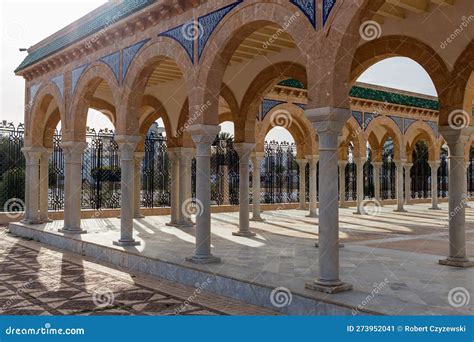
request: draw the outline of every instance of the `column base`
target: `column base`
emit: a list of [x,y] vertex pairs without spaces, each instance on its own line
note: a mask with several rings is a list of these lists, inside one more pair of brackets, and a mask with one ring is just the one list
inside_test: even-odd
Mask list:
[[319,279],[312,282],[309,282],[305,284],[305,288],[325,293],[332,294],[352,290],[353,288],[352,284],[341,282],[343,281],[337,281],[331,282],[320,280]]
[[394,212],[404,213],[408,211],[404,209],[395,209]]
[[428,208],[428,210],[441,210],[441,208],[439,207],[432,207]]
[[260,216],[256,217],[255,216],[251,218],[250,221],[261,222],[265,222],[265,219],[261,218]]
[[253,237],[257,235],[256,233],[249,231],[239,231],[237,232],[233,232],[232,234],[233,236],[248,237]]
[[174,225],[174,227],[181,228],[191,228],[195,227],[196,224],[192,222],[187,222],[185,223],[178,223]]
[[448,266],[464,268],[472,267],[474,266],[474,262],[466,258],[453,258],[447,257],[449,258],[439,260],[439,264],[441,265]]
[[21,223],[30,224],[40,224],[44,222],[38,219],[24,219],[20,221]]
[[121,239],[117,241],[113,241],[113,245],[122,247],[137,246],[141,244],[140,241],[137,241],[133,239],[127,240],[123,240]]
[[180,225],[177,223],[169,222],[164,224],[167,226],[173,227],[177,227]]
[[84,230],[80,228],[69,228],[63,227],[65,228],[58,229],[58,232],[66,234],[86,234],[87,232],[87,230]]
[[340,204],[339,207],[340,209],[344,209],[349,207],[348,206],[344,204]]
[[[340,243],[338,244],[339,248],[343,248],[346,246],[342,243]],[[314,246],[317,248],[319,248],[319,241],[317,241]]]
[[317,218],[318,216],[318,214],[316,213],[311,213],[305,216],[306,217],[313,218]]
[[189,262],[192,262],[198,264],[203,264],[220,263],[221,261],[221,259],[210,254],[211,255],[203,256],[198,256],[186,257],[185,260]]
[[145,215],[139,214],[141,215],[136,215],[132,218],[137,219],[142,219],[146,217]]
[[355,211],[357,212],[353,212],[353,215],[362,215],[362,212],[360,211]]

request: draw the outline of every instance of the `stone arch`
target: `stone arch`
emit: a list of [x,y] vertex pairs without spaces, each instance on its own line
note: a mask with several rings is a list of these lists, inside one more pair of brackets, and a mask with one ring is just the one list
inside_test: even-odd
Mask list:
[[[46,136],[45,132],[52,129],[48,126],[54,124],[53,133],[59,121],[65,121],[65,109],[62,95],[56,85],[50,82],[39,89],[29,115],[29,118],[25,132],[25,146],[44,146]],[[49,118],[53,112],[57,112],[56,116],[58,120],[54,123],[49,121]],[[52,110],[48,115],[48,109],[52,103],[56,105],[57,108]]]
[[264,69],[257,75],[249,86],[243,98],[240,113],[236,123],[236,141],[240,141],[255,142],[252,140],[255,136],[255,127],[256,117],[255,113],[258,113],[262,101],[265,95],[270,91],[273,86],[286,79],[297,79],[307,86],[307,81],[306,70],[304,66],[300,64],[292,62],[280,62],[272,65]]
[[[234,94],[230,88],[224,83],[223,83],[221,87],[221,90],[220,95],[226,102],[229,107],[230,111],[230,119],[223,121],[232,121],[235,123],[238,117],[240,112],[240,108],[237,100]],[[219,123],[222,123],[221,119],[219,116]],[[228,113],[223,113],[226,114]]]
[[193,67],[184,49],[175,41],[166,37],[158,37],[157,39],[146,44],[139,52],[132,62],[123,83],[124,85],[124,90],[118,116],[118,129],[124,132],[124,134],[135,135],[140,130],[137,116],[129,115],[129,113],[137,113],[140,107],[148,80],[156,67],[166,60],[173,60],[177,65],[180,70],[185,84],[187,94],[190,89],[189,85],[193,83],[194,76]]
[[383,149],[384,143],[388,135],[393,142],[394,150],[394,158],[399,159],[400,157],[401,147],[403,143],[403,137],[401,133],[400,129],[394,121],[388,117],[383,115],[379,115],[370,122],[366,128],[365,135],[375,134],[378,138],[380,148]]
[[[282,127],[288,130],[293,137],[296,145],[298,158],[303,158],[307,155],[317,155],[318,151],[316,133],[308,119],[305,117],[303,109],[293,104],[285,103],[275,107],[265,116],[264,120],[258,123],[257,126],[255,139],[256,145],[256,151],[260,152],[264,152],[264,142],[266,136],[271,129],[275,127]],[[273,116],[279,113],[289,113],[290,117],[284,117],[279,120]],[[278,124],[282,121],[283,125]]]
[[175,145],[174,140],[172,133],[171,123],[168,114],[164,105],[155,97],[151,95],[145,95],[142,100],[142,107],[149,107],[153,108],[153,111],[149,113],[143,113],[139,118],[139,135],[141,136],[141,140],[137,148],[138,151],[144,151],[144,143],[146,135],[151,125],[156,121],[161,118],[164,123],[167,139],[170,145]]
[[[190,99],[190,110],[199,110],[203,103],[207,105],[207,109],[200,118],[199,123],[217,125],[218,102],[216,96],[219,92],[228,65],[232,55],[245,38],[258,29],[271,24],[280,26],[295,14],[295,8],[290,2],[276,3],[259,3],[243,3],[239,5],[238,9],[228,14],[216,28],[208,41],[201,57],[201,65],[195,86]],[[307,20],[296,20],[286,28],[286,32],[292,37],[302,52],[301,56],[304,66],[309,55],[308,51],[315,35],[313,28]]]
[[[340,144],[340,148],[348,147],[350,141],[354,144],[354,157],[366,157],[366,143],[364,135],[362,134],[362,130],[359,124],[355,118],[351,116],[348,120],[343,128],[342,135],[341,143]],[[340,150],[341,156],[348,151]]]
[[[63,129],[63,141],[84,141],[86,133],[87,112],[92,106],[94,95],[99,85],[103,82],[107,84],[111,91],[113,105],[116,109],[121,95],[121,89],[114,74],[108,66],[101,62],[95,62],[86,69],[78,80],[77,85],[74,92],[69,114],[66,121],[67,125]],[[112,122],[117,122],[116,117]]]
[[406,154],[407,160],[411,162],[413,149],[417,141],[422,140],[426,140],[427,144],[428,144],[429,160],[439,160],[439,145],[437,144],[437,140],[433,133],[432,128],[424,121],[419,120],[410,125],[404,136],[406,144]]

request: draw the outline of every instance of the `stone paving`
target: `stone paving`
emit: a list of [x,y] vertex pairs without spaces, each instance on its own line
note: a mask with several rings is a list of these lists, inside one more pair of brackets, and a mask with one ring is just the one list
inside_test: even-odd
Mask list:
[[206,293],[205,288],[206,284],[197,284],[194,288],[141,274],[126,272],[89,261],[79,255],[57,251],[33,241],[29,241],[1,234],[0,243],[0,315],[7,315],[277,315],[278,313],[231,299]]
[[[255,238],[236,237],[231,234],[238,228],[238,213],[221,213],[212,215],[212,241],[214,254],[222,258],[222,263],[213,265],[196,265],[183,260],[194,253],[194,229],[180,229],[166,226],[169,216],[146,217],[135,221],[135,237],[142,242],[141,246],[128,248],[126,252],[139,254],[171,263],[271,287],[285,287],[294,293],[349,307],[360,307],[369,312],[385,314],[474,314],[474,306],[470,300],[458,307],[449,302],[449,294],[452,289],[463,288],[469,294],[474,292],[474,269],[461,269],[442,266],[437,263],[438,259],[446,257],[448,250],[447,204],[441,204],[443,211],[428,211],[429,204],[407,205],[408,213],[393,213],[394,206],[384,206],[377,216],[353,215],[354,208],[340,209],[340,237],[346,248],[340,248],[340,271],[342,279],[354,285],[354,291],[330,295],[304,289],[304,284],[318,275],[318,251],[314,244],[318,237],[317,218],[306,218],[307,211],[295,210],[280,210],[262,213],[267,222],[251,222],[251,229],[258,234]],[[81,235],[80,239],[116,249],[122,249],[111,244],[119,235],[119,219],[83,220],[83,228],[88,229],[88,234]],[[474,257],[474,209],[467,209],[467,248],[469,256]],[[34,227],[55,233],[62,225],[61,220]],[[368,298],[377,287],[377,294]]]

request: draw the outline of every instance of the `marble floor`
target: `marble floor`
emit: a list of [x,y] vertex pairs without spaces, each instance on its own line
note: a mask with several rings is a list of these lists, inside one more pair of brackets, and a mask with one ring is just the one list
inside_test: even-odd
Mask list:
[[[448,221],[447,204],[441,204],[441,211],[430,211],[427,204],[407,205],[407,213],[394,213],[394,206],[385,206],[373,215],[353,215],[354,208],[340,209],[340,238],[346,247],[340,249],[340,273],[342,280],[353,284],[354,291],[329,295],[305,289],[304,284],[318,275],[318,249],[313,246],[318,237],[318,218],[308,218],[304,210],[279,210],[262,213],[265,222],[251,222],[251,229],[258,234],[255,238],[233,237],[232,232],[238,229],[238,213],[221,213],[212,215],[212,238],[213,254],[222,258],[221,264],[197,265],[185,261],[185,257],[192,255],[194,250],[194,228],[181,229],[165,226],[170,216],[156,216],[135,220],[135,236],[142,242],[140,246],[127,248],[127,252],[140,254],[156,259],[258,284],[273,288],[284,287],[293,293],[375,313],[399,315],[421,314],[473,315],[474,307],[470,295],[474,290],[474,268],[468,269],[453,268],[439,265],[438,260],[447,256],[448,248]],[[117,249],[122,249],[111,244],[119,235],[119,218],[83,220],[83,226],[89,233],[79,236],[82,240]],[[474,209],[468,208],[467,213],[467,249],[470,256],[474,259]],[[34,228],[56,233],[62,225],[62,221],[54,221]]]

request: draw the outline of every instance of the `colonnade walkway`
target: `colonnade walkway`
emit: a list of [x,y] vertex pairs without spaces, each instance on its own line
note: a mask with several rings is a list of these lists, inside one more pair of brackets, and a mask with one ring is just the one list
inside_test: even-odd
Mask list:
[[[65,225],[63,221],[32,225],[22,223],[10,224],[10,231],[56,246],[128,268],[130,272],[142,271],[184,284],[193,284],[210,277],[209,291],[265,307],[272,308],[288,314],[379,314],[402,315],[423,314],[474,315],[472,301],[458,308],[447,296],[452,289],[463,288],[474,294],[474,270],[442,266],[437,261],[446,257],[449,248],[447,203],[441,203],[439,212],[428,210],[429,204],[407,205],[404,213],[393,212],[396,206],[386,205],[372,215],[354,215],[354,208],[340,208],[339,226],[341,246],[340,251],[340,274],[342,280],[353,284],[355,290],[328,295],[317,291],[306,290],[303,285],[318,274],[318,250],[315,246],[318,236],[318,218],[307,217],[307,210],[275,210],[261,213],[266,222],[250,222],[250,228],[258,235],[250,238],[231,235],[239,225],[239,213],[224,213],[212,214],[212,253],[223,261],[218,264],[201,265],[185,261],[185,257],[194,255],[195,246],[194,228],[167,227],[170,216],[152,216],[134,220],[134,232],[141,245],[130,247],[120,247],[112,245],[120,231],[120,219],[84,219],[82,226],[89,234],[65,236],[57,231]],[[474,257],[474,208],[466,208],[466,243],[468,256]],[[275,289],[282,290],[287,297],[283,303],[275,303]]]

